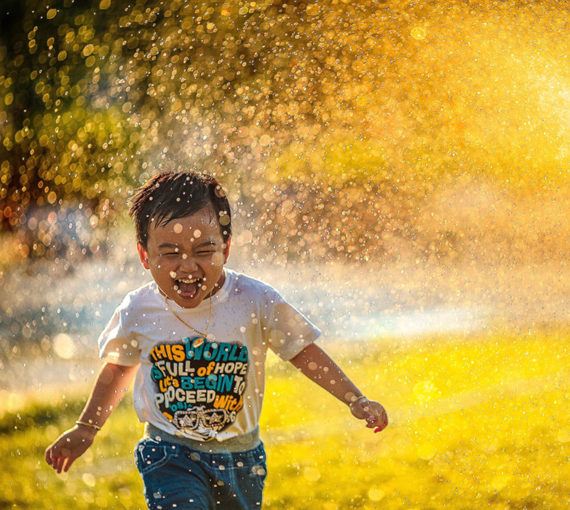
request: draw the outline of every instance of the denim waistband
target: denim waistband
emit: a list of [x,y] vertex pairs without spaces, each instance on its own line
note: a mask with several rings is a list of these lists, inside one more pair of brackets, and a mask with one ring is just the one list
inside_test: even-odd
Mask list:
[[152,438],[158,440],[164,440],[168,442],[186,446],[192,449],[208,453],[241,452],[250,450],[255,448],[261,443],[258,426],[251,432],[222,441],[212,440],[204,442],[170,434],[162,430],[147,422],[145,424],[144,437]]

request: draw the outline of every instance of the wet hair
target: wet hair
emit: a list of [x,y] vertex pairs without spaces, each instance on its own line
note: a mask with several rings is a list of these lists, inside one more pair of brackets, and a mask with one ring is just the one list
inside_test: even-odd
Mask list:
[[189,216],[206,207],[211,206],[217,217],[224,244],[231,237],[231,213],[229,203],[225,193],[216,179],[210,175],[193,172],[163,172],[149,179],[143,186],[136,190],[129,212],[135,223],[137,239],[143,247],[147,248],[149,225],[153,222],[155,226],[164,225],[173,220]]

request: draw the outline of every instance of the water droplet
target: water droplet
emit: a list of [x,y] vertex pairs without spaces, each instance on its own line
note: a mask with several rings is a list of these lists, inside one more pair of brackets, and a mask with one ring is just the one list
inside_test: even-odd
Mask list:
[[376,502],[380,501],[385,497],[385,493],[380,487],[376,486],[372,486],[368,491],[368,497],[371,501],[375,501]]
[[412,37],[416,40],[424,40],[427,36],[427,30],[425,27],[419,26],[413,28],[410,33]]
[[314,482],[318,481],[321,477],[321,473],[320,472],[317,468],[313,467],[306,467],[303,472],[303,476],[310,482]]
[[83,482],[84,483],[89,487],[94,487],[96,484],[96,480],[95,476],[91,473],[84,473],[81,478]]
[[68,335],[64,333],[60,333],[54,337],[52,342],[54,351],[60,358],[65,359],[70,359],[75,355],[76,349],[73,339]]

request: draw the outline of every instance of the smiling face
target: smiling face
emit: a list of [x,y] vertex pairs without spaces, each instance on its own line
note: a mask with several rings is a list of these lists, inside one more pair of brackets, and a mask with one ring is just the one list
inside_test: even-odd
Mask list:
[[151,223],[148,230],[148,239],[146,249],[140,242],[137,246],[141,262],[145,268],[149,270],[162,293],[182,307],[193,308],[197,306],[207,297],[214,294],[223,284],[225,278],[223,268],[229,256],[230,239],[224,244],[218,220],[212,208],[208,206],[189,216],[172,220],[164,225],[155,226]]

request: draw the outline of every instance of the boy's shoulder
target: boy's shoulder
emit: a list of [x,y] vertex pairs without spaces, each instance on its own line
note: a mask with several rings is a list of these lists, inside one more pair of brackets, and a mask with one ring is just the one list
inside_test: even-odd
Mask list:
[[151,280],[145,284],[135,289],[128,292],[124,297],[121,306],[126,308],[139,306],[151,303],[157,303],[160,299],[160,292],[155,281]]
[[277,293],[276,289],[266,282],[247,274],[227,268],[225,268],[226,274],[230,281],[229,286],[230,293],[235,294],[239,294],[243,293],[250,294],[253,296],[272,296]]

